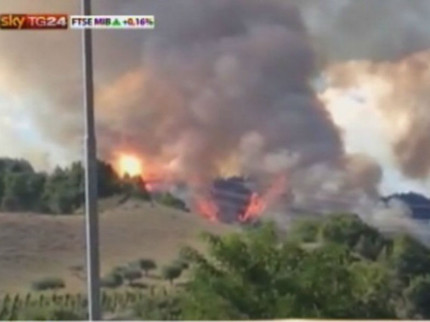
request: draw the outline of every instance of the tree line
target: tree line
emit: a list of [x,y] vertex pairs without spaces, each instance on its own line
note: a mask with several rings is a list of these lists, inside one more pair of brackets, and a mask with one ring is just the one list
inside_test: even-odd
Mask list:
[[[0,158],[0,210],[10,212],[30,212],[60,214],[67,214],[72,213],[84,203],[84,170],[81,162],[75,162],[66,168],[57,167],[52,173],[40,172],[36,171],[28,161],[19,159]],[[150,196],[142,178],[126,176],[122,178],[116,173],[111,165],[99,160],[97,164],[98,180],[98,194],[99,198],[109,197],[116,194],[124,194],[148,200]]]

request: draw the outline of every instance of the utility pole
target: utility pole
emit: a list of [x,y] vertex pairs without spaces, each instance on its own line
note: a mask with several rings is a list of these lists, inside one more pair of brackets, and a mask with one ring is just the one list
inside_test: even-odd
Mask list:
[[[101,320],[100,297],[100,277],[98,219],[97,202],[98,197],[97,186],[97,168],[96,145],[96,140],[94,120],[94,96],[93,73],[92,42],[92,38],[91,29],[84,29],[82,37],[83,70],[84,84],[84,106],[85,128],[85,186],[86,234],[87,275],[89,321]],[[83,15],[91,15],[91,0],[81,0]]]

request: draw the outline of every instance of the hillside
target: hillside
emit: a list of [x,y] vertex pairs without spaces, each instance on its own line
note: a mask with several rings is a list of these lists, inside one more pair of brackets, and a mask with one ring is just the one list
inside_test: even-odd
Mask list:
[[393,199],[397,199],[402,201],[409,206],[412,211],[413,218],[418,219],[425,219],[430,220],[430,200],[424,196],[413,192],[405,193],[392,194],[382,199],[386,201]]
[[[85,240],[84,219],[82,215],[63,216],[43,215],[27,213],[0,213],[0,220],[0,295],[8,291],[19,291],[27,289],[32,281],[47,276],[59,276],[65,279],[69,290],[78,290],[84,287],[83,281],[73,275],[70,267],[84,265],[85,253]],[[220,233],[233,229],[225,225],[211,223],[194,214],[184,212],[158,205],[151,207],[149,203],[132,201],[119,205],[117,199],[111,198],[102,202],[100,206],[100,232],[102,272],[106,272],[115,266],[121,265],[142,257],[152,258],[161,265],[175,258],[180,247],[184,244],[198,246],[200,241],[196,238],[201,231]]]

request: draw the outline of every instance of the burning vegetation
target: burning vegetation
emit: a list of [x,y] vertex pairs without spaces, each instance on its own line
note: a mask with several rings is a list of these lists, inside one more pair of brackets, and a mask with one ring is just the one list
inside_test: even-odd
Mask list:
[[230,223],[235,222],[247,223],[257,221],[268,208],[281,199],[286,189],[286,185],[285,178],[282,176],[276,180],[266,189],[259,191],[254,187],[255,183],[249,180],[239,177],[222,178],[214,180],[209,190],[205,193],[195,195],[195,208],[198,213],[212,221],[218,221]]
[[[285,1],[225,0],[213,1],[178,0],[177,14],[173,18],[169,2],[160,1],[130,4],[130,9],[153,12],[162,27],[148,34],[125,37],[121,34],[98,34],[96,59],[101,74],[95,92],[99,157],[111,161],[119,175],[142,176],[148,189],[154,192],[185,182],[191,193],[181,199],[211,221],[252,221],[276,204],[286,187],[284,176],[288,177],[288,190],[294,198],[291,207],[321,211],[353,211],[361,214],[370,213],[380,197],[380,188],[388,182],[381,166],[389,164],[407,178],[418,180],[429,174],[428,135],[429,120],[427,116],[428,50],[410,34],[416,33],[416,24],[400,25],[400,19],[385,21],[387,30],[396,30],[396,41],[392,42],[392,33],[379,32],[370,45],[362,28],[344,28],[335,24],[327,26],[327,14],[315,15],[322,8],[311,5],[309,1]],[[24,154],[33,160],[40,159],[39,166],[48,169],[80,155],[82,146],[77,143],[82,131],[80,110],[75,108],[80,104],[81,78],[77,51],[70,47],[76,41],[48,33],[19,42],[8,34],[1,34],[5,43],[14,43],[4,58],[12,63],[3,66],[4,92],[17,97],[39,92],[42,100],[32,97],[39,108],[26,110],[3,127],[3,146],[18,154],[14,149],[23,145]],[[352,108],[345,108],[343,103],[351,88],[361,93],[353,108],[363,108],[381,115],[380,141],[369,135],[365,121],[356,128],[350,120]],[[21,115],[25,115],[46,145],[36,151],[24,145],[8,143],[19,138]],[[217,178],[228,181],[231,176],[256,179],[255,185],[234,189],[221,187],[222,192],[212,193]],[[369,6],[353,1],[341,11],[339,21],[361,23],[362,19],[349,19],[353,10],[368,18]],[[36,56],[40,70],[69,70],[69,78],[61,80],[49,73],[41,75],[39,69],[31,68]],[[54,56],[45,55],[54,38],[64,44]],[[48,151],[54,158],[39,158],[39,151]],[[344,39],[355,39],[353,47],[345,45]],[[328,38],[324,31],[330,29],[336,36]],[[52,123],[46,115],[55,115],[59,119]],[[324,62],[325,47],[332,57]],[[379,1],[371,12],[381,12]],[[392,12],[404,13],[406,9],[402,7]],[[357,140],[348,141],[353,132]],[[27,56],[30,47],[32,54],[30,61]],[[359,144],[359,148],[349,145],[355,142]],[[372,55],[375,47],[379,57]],[[17,128],[9,133],[8,126]],[[106,3],[106,9],[116,10]],[[240,196],[225,196],[230,192]]]
[[[196,213],[213,222],[224,222],[228,223],[239,222],[243,223],[252,222],[260,218],[265,210],[277,200],[281,196],[285,189],[285,176],[280,176],[263,189],[256,187],[256,182],[250,179],[245,179],[241,176],[233,176],[235,177],[218,178],[208,181],[210,183],[202,184],[202,181],[190,180],[188,183],[191,195],[187,202]],[[116,153],[116,157],[113,162],[116,172],[122,177],[138,178],[141,183],[141,187],[147,192],[152,193],[157,193],[165,191],[171,191],[173,187],[178,184],[174,181],[168,181],[166,175],[158,174],[155,175],[156,170],[145,167],[143,159],[136,153],[126,152]],[[148,174],[152,172],[152,176]]]
[[117,161],[117,168],[118,168],[117,172],[122,176],[128,175],[131,176],[142,176],[143,174],[143,167],[142,162],[137,156],[130,154],[120,154]]

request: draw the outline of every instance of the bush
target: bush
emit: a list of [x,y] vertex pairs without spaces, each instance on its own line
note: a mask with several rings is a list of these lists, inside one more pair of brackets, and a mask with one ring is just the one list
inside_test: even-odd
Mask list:
[[116,272],[113,272],[102,278],[100,282],[102,287],[109,288],[116,288],[122,285],[123,283],[123,279],[122,275]]
[[392,265],[400,279],[404,282],[407,283],[416,276],[425,275],[429,273],[430,261],[430,250],[419,242],[409,236],[403,235],[399,235],[394,239],[393,248],[393,252],[391,258]]
[[148,287],[148,285],[144,283],[140,282],[131,282],[129,286],[136,289],[147,289]]
[[134,315],[138,318],[144,320],[180,320],[180,306],[179,299],[175,297],[171,296],[153,296],[151,297],[146,297],[142,300],[137,303],[134,307]]
[[175,208],[180,210],[185,211],[187,210],[186,204],[180,199],[175,197],[170,193],[165,193],[158,198],[158,201],[159,203],[169,207]]
[[49,320],[54,321],[68,321],[85,320],[85,314],[81,312],[76,312],[63,308],[58,307],[48,308],[38,308],[32,307],[34,308],[27,308],[21,311],[18,315],[18,320],[37,321]]
[[178,259],[173,262],[173,266],[179,267],[181,270],[185,270],[189,268],[189,264],[187,260],[183,258],[180,258]]
[[[420,319],[430,319],[430,275],[426,276],[418,276],[413,279],[408,287],[405,291],[405,296],[408,301],[410,311],[418,313]],[[417,318],[417,316],[411,316],[411,318]]]
[[[333,214],[326,218],[322,224],[321,233],[324,241],[343,244],[352,249],[362,239],[367,239],[370,244],[374,244],[382,247],[384,243],[384,238],[374,228],[369,226],[365,223],[356,215],[345,213],[347,214]],[[379,253],[376,249],[371,253]]]
[[318,237],[319,230],[320,224],[317,220],[313,219],[303,219],[296,222],[292,225],[291,231],[288,232],[292,239],[302,242],[308,243],[317,241]]
[[138,260],[137,262],[139,266],[142,270],[144,270],[146,276],[147,276],[149,271],[157,268],[157,266],[154,260],[150,259],[143,258],[143,259]]
[[39,280],[32,283],[32,289],[38,291],[51,290],[60,289],[65,287],[65,282],[60,278],[52,277],[48,277]]
[[19,202],[17,198],[13,196],[4,196],[4,197],[1,204],[1,208],[5,211],[12,211],[12,212],[20,210]]
[[173,280],[179,278],[182,272],[182,268],[180,266],[173,264],[172,265],[166,266],[163,268],[162,273],[163,278],[170,281],[170,283],[173,283]]
[[49,320],[58,321],[86,320],[85,315],[87,315],[81,312],[77,312],[62,308],[57,308],[52,310],[50,310],[48,316]]
[[121,190],[127,195],[134,198],[143,200],[147,201],[151,200],[151,197],[148,191],[147,192],[146,184],[140,176],[131,177],[127,176],[125,177],[124,177],[122,186]]
[[136,269],[130,268],[129,268],[124,271],[123,271],[122,275],[124,279],[125,279],[130,283],[134,282],[133,281],[142,277],[142,275],[141,271]]
[[123,272],[129,268],[126,266],[118,266],[112,269],[112,273],[121,275],[122,277]]

